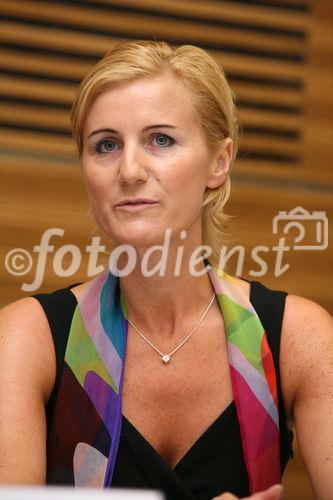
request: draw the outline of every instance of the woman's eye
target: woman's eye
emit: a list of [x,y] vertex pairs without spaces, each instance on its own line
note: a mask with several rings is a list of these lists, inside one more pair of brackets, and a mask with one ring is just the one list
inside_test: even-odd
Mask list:
[[165,147],[170,146],[175,142],[172,138],[165,134],[159,134],[155,136],[153,140],[155,141],[155,145],[156,145],[159,147]]
[[113,140],[109,139],[104,139],[104,140],[98,143],[96,149],[98,152],[102,153],[106,153],[114,151],[117,147],[117,145]]

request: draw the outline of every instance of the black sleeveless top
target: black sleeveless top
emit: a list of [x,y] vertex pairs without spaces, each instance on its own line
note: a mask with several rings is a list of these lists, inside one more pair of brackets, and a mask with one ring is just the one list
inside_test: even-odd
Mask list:
[[[112,484],[112,487],[142,488],[162,490],[168,500],[208,500],[228,490],[239,497],[247,496],[249,492],[248,477],[244,460],[239,425],[235,405],[233,401],[191,447],[173,469],[172,469],[126,418],[122,416],[122,429]],[[267,338],[273,357],[276,372],[279,407],[280,433],[280,462],[282,474],[292,453],[292,432],[286,427],[285,412],[282,399],[279,369],[279,353],[281,329],[286,295],[284,292],[270,290],[257,282],[251,282],[250,300],[256,311],[266,332]],[[43,307],[49,323],[55,345],[57,368],[56,382],[46,410],[48,431],[50,429],[61,376],[67,340],[74,311],[77,304],[76,298],[70,290],[72,286],[47,294],[33,295]]]

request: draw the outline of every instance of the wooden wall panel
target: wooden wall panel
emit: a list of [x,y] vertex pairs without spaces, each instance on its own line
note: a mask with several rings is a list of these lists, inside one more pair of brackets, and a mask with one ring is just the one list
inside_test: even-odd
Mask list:
[[304,134],[304,168],[306,181],[313,184],[320,182],[325,186],[332,185],[332,174],[333,164],[332,160],[333,110],[332,63],[333,59],[333,2],[317,2],[313,0],[312,5],[312,11],[311,36],[309,40],[306,95],[307,104],[306,108]]
[[[186,0],[179,2],[174,0],[148,1],[86,0],[58,1],[56,10],[52,0],[0,0],[0,67],[2,74],[0,81],[0,99],[4,104],[0,117],[0,125],[8,136],[11,129],[21,129],[26,133],[69,135],[68,112],[75,86],[90,66],[119,39],[135,37],[165,39],[175,44],[194,43],[206,47],[224,68],[237,94],[244,139],[241,143],[238,175],[282,176],[278,168],[282,166],[287,179],[302,170],[304,91],[307,62],[307,37],[310,17],[307,2],[242,2],[237,1],[221,2],[214,1],[202,2]],[[281,136],[286,139],[285,148],[281,147]]]

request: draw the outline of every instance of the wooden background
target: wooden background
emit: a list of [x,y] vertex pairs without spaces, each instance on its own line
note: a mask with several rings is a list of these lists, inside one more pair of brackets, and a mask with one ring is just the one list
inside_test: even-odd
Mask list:
[[[118,40],[124,38],[163,39],[175,44],[193,43],[209,50],[222,65],[237,96],[243,130],[240,154],[233,173],[233,193],[227,212],[233,215],[228,243],[230,249],[240,244],[245,246],[244,264],[240,270],[245,278],[260,280],[268,286],[309,297],[333,312],[332,263],[333,177],[332,173],[333,103],[332,87],[333,75],[333,3],[329,0],[240,0],[236,1],[164,0],[58,0],[0,0],[0,263],[0,305],[34,293],[33,289],[22,290],[22,284],[30,285],[34,281],[38,253],[33,251],[45,230],[56,227],[64,230],[63,236],[52,236],[54,252],[47,257],[44,279],[37,291],[47,291],[87,279],[87,254],[84,250],[96,232],[89,210],[69,131],[69,108],[77,85],[90,66]],[[325,212],[328,218],[329,246],[324,250],[292,250],[297,230],[284,235],[291,250],[283,255],[283,263],[291,267],[278,277],[274,271],[277,251],[273,250],[282,234],[272,234],[272,221],[279,211],[289,211],[300,206],[310,212]],[[290,463],[284,480],[287,500],[307,500],[313,497],[296,447],[296,459]],[[76,245],[82,250],[82,261],[75,275],[58,277],[53,269],[55,251],[65,244]],[[26,274],[13,276],[6,268],[9,264],[8,252],[18,247],[32,255],[31,270]],[[260,268],[251,253],[259,245],[265,246],[260,255],[267,263],[267,272],[263,277],[255,274]],[[313,221],[306,221],[306,243],[315,242],[315,227]],[[238,272],[235,254],[229,262],[229,272]],[[64,268],[72,263],[68,254],[63,262]]]

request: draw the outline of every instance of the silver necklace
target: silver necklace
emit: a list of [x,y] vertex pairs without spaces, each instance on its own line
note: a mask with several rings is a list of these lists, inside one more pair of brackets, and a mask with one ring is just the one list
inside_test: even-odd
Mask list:
[[162,356],[162,360],[166,365],[170,360],[171,356],[192,336],[199,326],[207,314],[213,302],[215,297],[215,292],[209,304],[204,313],[200,319],[191,331],[179,345],[172,351],[168,354],[164,354],[149,341],[139,329],[128,319],[127,320],[128,322],[141,337],[158,353]]

